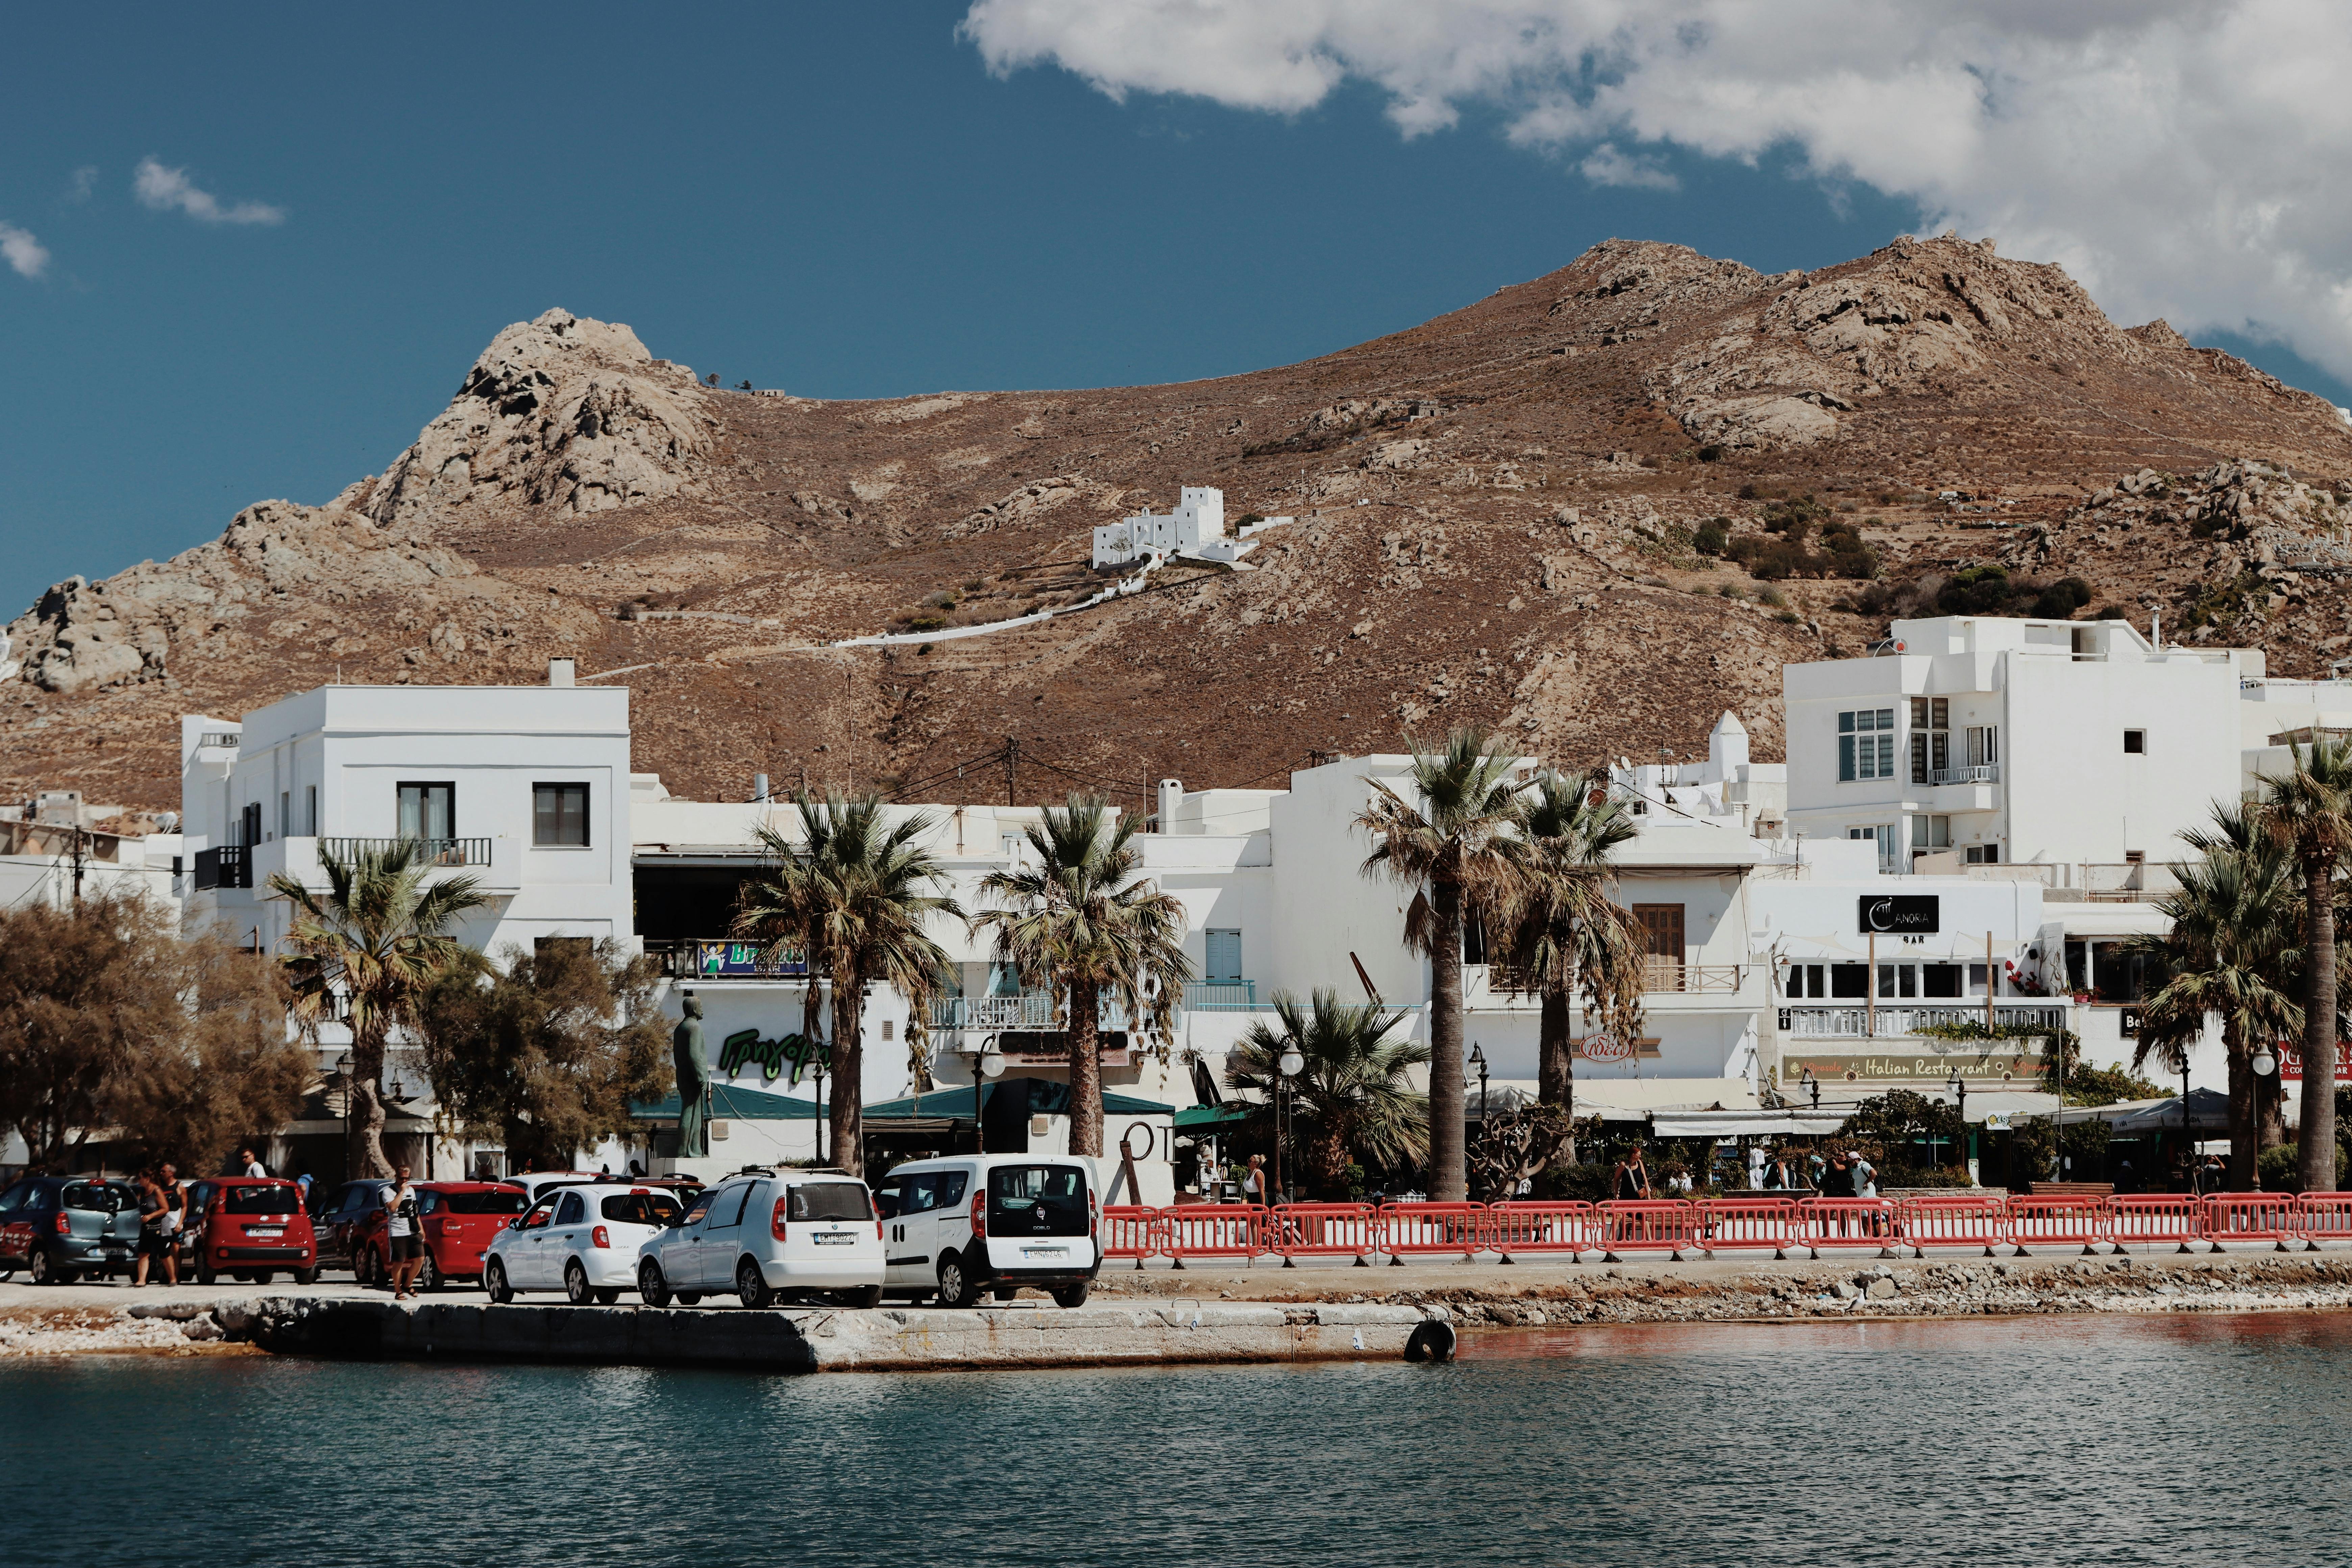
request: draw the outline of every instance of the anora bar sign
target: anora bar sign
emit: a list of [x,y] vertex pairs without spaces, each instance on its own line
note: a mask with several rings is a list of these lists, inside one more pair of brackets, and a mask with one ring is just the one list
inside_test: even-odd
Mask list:
[[1936,896],[1885,896],[1865,895],[1859,898],[1858,926],[1863,932],[1914,934],[1937,933],[1939,930],[1939,898]]

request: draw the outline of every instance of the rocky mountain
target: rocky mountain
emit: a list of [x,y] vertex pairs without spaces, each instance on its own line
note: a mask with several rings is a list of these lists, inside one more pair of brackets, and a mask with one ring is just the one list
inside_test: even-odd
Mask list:
[[[320,682],[538,681],[552,655],[633,688],[639,758],[683,795],[741,796],[755,770],[790,785],[894,782],[928,799],[1104,789],[1132,802],[1150,777],[1226,784],[1271,782],[1317,751],[1379,750],[1474,719],[1565,763],[1696,748],[1719,709],[1740,711],[1762,757],[1778,752],[1780,663],[1858,650],[1894,615],[1937,608],[2163,617],[2179,636],[2263,645],[2280,671],[2318,673],[2352,636],[2352,429],[2329,405],[2155,322],[2120,329],[2063,272],[1953,237],[1909,239],[1821,272],[1769,275],[1666,244],[1607,241],[1563,268],[1407,331],[1306,363],[1216,381],[1084,392],[953,392],[861,403],[720,388],[649,353],[630,330],[553,311],[500,332],[416,444],[321,507],[268,500],[241,510],[218,540],[98,582],[68,579],[9,625],[0,661],[0,793],[61,785],[145,807],[177,804],[176,714],[233,714]],[[1097,609],[921,648],[827,646],[860,634],[995,622],[1084,601],[1105,585],[1087,563],[1094,525],[1174,501],[1180,484],[1222,487],[1229,518],[1286,516],[1234,569],[1175,563]],[[1021,763],[974,765],[1014,739]]]

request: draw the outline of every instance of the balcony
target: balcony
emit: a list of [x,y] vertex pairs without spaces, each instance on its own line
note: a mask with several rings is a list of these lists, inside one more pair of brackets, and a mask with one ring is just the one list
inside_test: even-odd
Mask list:
[[1935,785],[1961,784],[1993,784],[2000,782],[2000,769],[1999,764],[1978,764],[1936,769],[1929,773],[1928,782]]
[[488,868],[493,861],[492,839],[486,837],[447,838],[320,837],[317,854],[351,863],[362,854],[381,854],[401,844],[414,847],[412,864],[417,866]]
[[225,889],[250,889],[252,885],[252,864],[247,847],[239,845],[197,850],[194,857],[194,888],[199,891]]
[[[1852,1002],[1831,1005],[1791,1005],[1779,1009],[1781,1032],[1796,1038],[1866,1038],[1913,1036],[1929,1027],[1981,1026],[1986,1016],[1984,1003],[1954,1002],[1931,1005],[1880,1003],[1873,1013],[1865,1004]],[[1993,1018],[1997,1026],[2055,1031],[2066,1027],[2066,1006],[2046,1003],[2011,1004],[1994,1003]]]
[[1644,994],[1736,994],[1741,989],[1744,965],[1704,965],[1683,963],[1668,959],[1654,957],[1646,962],[1644,983]]
[[[1042,991],[1027,991],[1016,994],[940,998],[934,1001],[929,1011],[929,1026],[936,1030],[1052,1030],[1061,1026],[1054,994]],[[1098,1007],[1097,1027],[1102,1032],[1124,1031],[1129,1024],[1123,1008],[1105,999]]]
[[1199,1011],[1255,1011],[1258,1006],[1253,980],[1189,983],[1185,987],[1182,1005],[1185,1009]]

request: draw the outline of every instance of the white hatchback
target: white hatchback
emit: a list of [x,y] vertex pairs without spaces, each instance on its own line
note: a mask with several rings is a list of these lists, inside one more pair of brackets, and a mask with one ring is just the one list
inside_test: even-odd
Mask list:
[[1091,1165],[1084,1157],[1010,1154],[950,1157],[902,1163],[883,1177],[877,1193],[887,1244],[887,1289],[913,1298],[934,1294],[940,1306],[971,1308],[986,1290],[1001,1300],[1011,1300],[1024,1286],[1046,1290],[1061,1307],[1083,1305],[1101,1266],[1097,1187]]
[[682,1214],[678,1199],[665,1188],[627,1184],[576,1183],[551,1188],[493,1237],[484,1255],[483,1283],[493,1302],[509,1302],[520,1291],[562,1289],[573,1305],[611,1304],[635,1281],[635,1260],[644,1243],[663,1234]]
[[884,1277],[884,1246],[870,1193],[863,1182],[842,1172],[781,1168],[747,1170],[697,1195],[677,1224],[646,1239],[640,1247],[635,1282],[641,1298],[649,1305],[694,1304],[702,1295],[731,1288],[745,1307],[762,1309],[782,1297],[815,1296],[844,1306],[877,1306]]

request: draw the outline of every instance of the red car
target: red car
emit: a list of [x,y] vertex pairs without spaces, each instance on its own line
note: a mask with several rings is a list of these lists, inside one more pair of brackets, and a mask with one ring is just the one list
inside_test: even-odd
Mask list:
[[317,1279],[318,1262],[314,1232],[299,1188],[290,1181],[276,1178],[221,1177],[204,1179],[192,1186],[185,1233],[198,1283],[210,1287],[222,1274],[256,1284],[268,1284],[278,1269],[288,1269],[298,1285],[310,1285]]
[[[530,1207],[529,1194],[522,1187],[509,1184],[447,1181],[416,1184],[417,1204],[425,1253],[417,1281],[421,1290],[440,1290],[451,1280],[480,1281],[485,1248],[508,1221]],[[361,1283],[383,1283],[389,1279],[388,1211],[379,1207],[354,1226],[351,1245],[354,1278]]]

